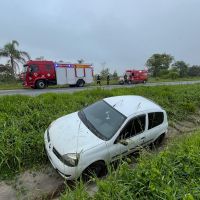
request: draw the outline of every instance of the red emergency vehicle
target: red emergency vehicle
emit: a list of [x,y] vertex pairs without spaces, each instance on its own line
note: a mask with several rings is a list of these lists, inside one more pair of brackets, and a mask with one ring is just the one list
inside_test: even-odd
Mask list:
[[148,79],[148,71],[146,70],[126,70],[126,71],[123,77],[120,77],[119,83],[121,84],[125,84],[128,83],[126,84],[142,83],[146,83],[146,82]]
[[49,85],[63,85],[67,84],[71,85],[75,85],[79,87],[83,87],[85,83],[92,83],[93,81],[93,67],[89,64],[80,64],[62,63],[50,61],[46,61],[30,60],[24,66],[23,81],[23,85],[26,87],[37,88],[42,89],[48,86]]

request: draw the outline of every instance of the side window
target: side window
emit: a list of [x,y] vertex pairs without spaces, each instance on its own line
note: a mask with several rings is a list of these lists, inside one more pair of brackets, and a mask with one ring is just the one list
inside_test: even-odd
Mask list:
[[129,121],[120,134],[117,140],[126,139],[130,138],[140,133],[141,133],[145,130],[145,126],[146,116],[144,115],[140,115]]
[[39,69],[37,65],[30,65],[30,72],[35,73],[33,72],[38,72]]
[[153,113],[149,113],[148,116],[148,123],[149,121],[148,125],[148,129],[154,128],[155,127],[163,123],[164,119],[164,115],[163,112],[151,112]]
[[52,65],[50,64],[46,64],[46,66],[45,67],[47,71],[51,71],[52,69]]

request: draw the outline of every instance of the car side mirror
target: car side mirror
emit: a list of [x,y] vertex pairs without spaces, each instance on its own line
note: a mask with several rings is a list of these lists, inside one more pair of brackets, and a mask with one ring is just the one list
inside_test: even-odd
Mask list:
[[127,144],[129,143],[125,140],[123,139],[119,141],[119,143],[125,146],[129,145]]

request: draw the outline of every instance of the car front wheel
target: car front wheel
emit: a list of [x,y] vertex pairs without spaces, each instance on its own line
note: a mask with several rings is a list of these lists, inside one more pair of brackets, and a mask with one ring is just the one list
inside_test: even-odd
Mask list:
[[92,164],[87,168],[86,168],[82,174],[82,177],[84,181],[88,181],[91,177],[101,177],[105,175],[106,175],[107,171],[105,163],[102,161],[98,161]]
[[159,147],[162,143],[165,137],[165,133],[161,134],[151,145],[151,148]]

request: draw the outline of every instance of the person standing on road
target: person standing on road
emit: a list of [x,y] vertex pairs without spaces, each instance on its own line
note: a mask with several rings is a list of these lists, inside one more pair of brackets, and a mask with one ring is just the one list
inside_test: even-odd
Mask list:
[[108,73],[107,78],[107,85],[109,85],[110,77]]
[[101,87],[101,80],[100,75],[97,75],[97,85],[100,85]]

